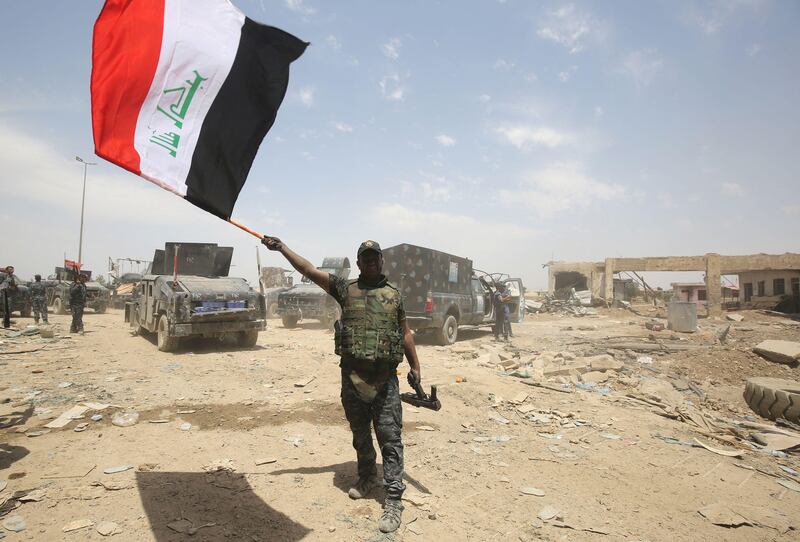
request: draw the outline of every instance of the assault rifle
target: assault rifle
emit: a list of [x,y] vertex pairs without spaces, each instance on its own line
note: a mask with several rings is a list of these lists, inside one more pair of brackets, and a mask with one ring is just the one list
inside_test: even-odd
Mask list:
[[407,378],[410,386],[414,389],[416,393],[412,393],[406,392],[401,394],[401,400],[414,406],[426,408],[436,411],[441,410],[441,404],[437,397],[437,387],[434,385],[431,386],[431,392],[430,396],[425,393],[420,382],[415,376],[413,372],[409,372]]

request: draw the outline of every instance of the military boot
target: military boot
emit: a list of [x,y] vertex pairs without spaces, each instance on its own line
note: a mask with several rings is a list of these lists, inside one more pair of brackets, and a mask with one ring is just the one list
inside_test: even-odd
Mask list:
[[399,527],[401,523],[401,517],[404,507],[400,500],[387,498],[385,502],[384,510],[378,524],[380,532],[387,533],[396,531]]
[[350,488],[348,494],[351,499],[362,499],[368,496],[368,495],[378,484],[377,475],[361,476],[354,486]]

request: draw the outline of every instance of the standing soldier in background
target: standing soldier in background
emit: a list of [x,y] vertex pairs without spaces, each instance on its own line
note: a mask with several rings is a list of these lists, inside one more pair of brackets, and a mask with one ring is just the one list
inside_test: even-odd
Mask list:
[[70,301],[70,307],[72,314],[72,321],[70,329],[70,333],[79,333],[83,336],[84,328],[82,320],[86,298],[86,287],[85,285],[86,277],[78,272],[75,280],[71,286],[69,291]]
[[12,306],[12,299],[17,286],[14,280],[14,266],[7,266],[4,270],[5,276],[0,283],[0,303],[2,303],[3,313],[3,328],[9,328],[11,323],[10,317]]
[[401,294],[382,274],[383,258],[379,243],[365,240],[358,249],[357,260],[360,274],[357,280],[346,280],[318,269],[291,250],[277,238],[265,236],[262,241],[270,250],[279,251],[295,269],[329,293],[342,306],[342,318],[336,325],[335,352],[341,356],[341,401],[353,436],[352,443],[357,455],[359,480],[348,492],[352,499],[363,499],[378,485],[375,449],[373,445],[371,426],[374,426],[383,461],[383,474],[386,490],[384,509],[378,525],[381,532],[388,533],[399,529],[403,507],[401,498],[405,488],[403,477],[402,410],[396,368],[405,355],[410,366],[409,381],[421,382],[420,368],[411,330],[407,324]]
[[48,322],[48,313],[46,295],[46,289],[45,285],[41,283],[41,275],[36,274],[34,278],[34,283],[31,284],[30,291],[32,301],[32,305],[35,323],[38,325],[41,312],[41,318],[46,325]]
[[510,319],[509,310],[507,303],[510,299],[510,295],[507,293],[505,285],[501,283],[495,283],[496,290],[493,295],[494,312],[495,316],[494,334],[495,340],[499,340],[500,333],[502,333],[505,341],[508,341],[510,331]]

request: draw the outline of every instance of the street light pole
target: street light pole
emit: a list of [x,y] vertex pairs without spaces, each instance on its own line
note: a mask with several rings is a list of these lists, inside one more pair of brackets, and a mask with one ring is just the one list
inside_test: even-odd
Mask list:
[[84,165],[83,188],[82,192],[81,213],[80,228],[79,241],[79,245],[78,262],[82,264],[82,243],[83,231],[84,219],[85,197],[86,184],[87,172],[88,166],[98,165],[95,163],[90,163],[85,161],[76,155],[75,159],[80,162]]

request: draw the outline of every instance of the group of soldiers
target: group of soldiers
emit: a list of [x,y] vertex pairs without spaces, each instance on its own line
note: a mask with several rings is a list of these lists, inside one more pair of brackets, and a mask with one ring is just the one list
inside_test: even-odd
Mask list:
[[[83,334],[84,328],[82,319],[86,300],[86,276],[77,273],[76,279],[70,287],[69,292],[69,304],[72,315],[72,320],[69,333],[78,333]],[[0,292],[3,311],[3,328],[9,328],[11,324],[10,315],[13,309],[13,299],[18,289],[14,273],[15,269],[12,265],[3,269],[5,274],[0,284]],[[41,275],[36,274],[33,281],[29,286],[34,322],[38,325],[41,318],[44,324],[49,324],[48,317],[47,288],[45,284],[41,282]]]

